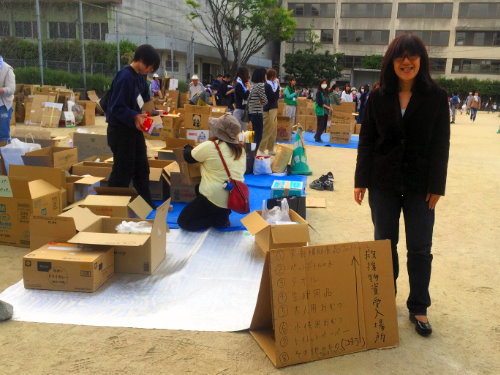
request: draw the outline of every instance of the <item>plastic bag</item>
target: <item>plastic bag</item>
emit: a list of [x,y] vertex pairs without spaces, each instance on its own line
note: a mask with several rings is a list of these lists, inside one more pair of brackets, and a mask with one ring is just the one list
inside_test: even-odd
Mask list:
[[150,222],[144,221],[136,222],[132,222],[122,221],[122,223],[116,226],[115,230],[119,233],[123,233],[144,234],[150,234],[152,230],[152,225]]
[[291,221],[289,214],[289,207],[287,199],[283,199],[280,206],[276,206],[270,209],[267,209],[267,202],[265,199],[262,203],[262,216],[268,223],[272,225],[276,224],[278,225],[287,224],[291,224],[295,223]]
[[0,148],[0,152],[4,163],[7,174],[8,174],[10,164],[24,165],[24,160],[23,162],[22,156],[28,152],[36,150],[41,149],[41,144],[23,142],[16,138],[12,139],[10,144]]
[[84,109],[81,105],[77,104],[74,104],[72,107],[71,111],[73,112],[75,119],[75,123],[76,125],[80,125],[83,121],[84,115]]
[[266,174],[270,174],[272,173],[271,164],[271,158],[267,156],[257,156],[254,160],[253,172],[255,175]]

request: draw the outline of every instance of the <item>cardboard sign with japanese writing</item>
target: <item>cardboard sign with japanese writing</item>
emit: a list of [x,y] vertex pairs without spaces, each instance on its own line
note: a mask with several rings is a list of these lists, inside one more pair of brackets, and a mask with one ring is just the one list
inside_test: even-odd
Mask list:
[[390,241],[376,241],[275,249],[269,251],[266,257],[257,304],[250,329],[251,333],[276,367],[281,367],[377,348],[397,346],[399,341]]

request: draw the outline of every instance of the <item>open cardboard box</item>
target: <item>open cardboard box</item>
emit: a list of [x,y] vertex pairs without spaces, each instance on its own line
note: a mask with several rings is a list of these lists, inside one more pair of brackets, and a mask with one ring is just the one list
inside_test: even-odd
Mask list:
[[66,243],[49,243],[23,257],[23,279],[25,288],[85,292],[94,292],[114,274],[114,263],[113,248],[98,246],[83,246]]
[[184,138],[177,138],[167,137],[165,140],[165,147],[158,150],[158,160],[176,160],[175,154],[173,150],[177,148],[181,149],[186,145],[190,145],[194,147],[195,145],[195,141]]
[[195,185],[201,183],[201,168],[200,170],[201,164],[199,163],[189,163],[185,161],[184,156],[184,149],[180,148],[177,148],[173,150],[178,164],[180,168],[180,172],[184,183],[188,185]]
[[262,217],[262,211],[253,211],[240,221],[255,238],[256,243],[262,251],[267,252],[272,249],[302,246],[306,246],[310,239],[309,234],[308,222],[290,208],[289,212],[291,221],[297,222],[297,224],[271,225]]
[[[89,159],[72,165],[71,170],[72,174],[81,176],[85,175],[89,175],[97,177],[103,177],[105,182],[108,180],[112,170],[113,164],[110,162],[105,161],[111,157],[109,156],[95,156]],[[91,161],[91,159],[98,160],[96,159],[103,160],[98,162],[94,161]]]
[[65,182],[67,195],[67,203],[70,204],[79,201],[83,199],[88,195],[94,192],[96,187],[100,187],[100,182],[105,179],[103,177],[85,176],[87,177],[77,176],[66,176]]
[[69,170],[73,164],[77,163],[77,149],[75,148],[50,146],[45,148],[29,152],[22,156],[25,165],[42,166],[60,168],[64,170]]
[[170,190],[169,189],[169,184],[166,175],[168,170],[168,166],[173,163],[173,161],[163,160],[159,160],[149,159],[148,161],[150,169],[149,180],[151,196],[153,200],[164,200],[168,198]]

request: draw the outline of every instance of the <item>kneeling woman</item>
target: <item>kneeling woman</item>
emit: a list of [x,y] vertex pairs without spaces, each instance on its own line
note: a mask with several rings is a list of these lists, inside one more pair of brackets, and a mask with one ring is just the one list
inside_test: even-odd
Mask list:
[[213,136],[207,141],[193,148],[186,146],[184,152],[184,158],[189,163],[201,162],[201,181],[197,197],[184,208],[178,219],[179,226],[183,229],[193,231],[215,227],[229,227],[229,217],[230,211],[227,207],[229,192],[224,189],[224,183],[229,179],[222,162],[215,143],[219,148],[230,172],[231,176],[234,180],[243,181],[246,164],[246,158],[244,148],[239,142],[238,136],[241,131],[240,122],[230,114],[226,114],[216,119],[211,119],[210,125]]

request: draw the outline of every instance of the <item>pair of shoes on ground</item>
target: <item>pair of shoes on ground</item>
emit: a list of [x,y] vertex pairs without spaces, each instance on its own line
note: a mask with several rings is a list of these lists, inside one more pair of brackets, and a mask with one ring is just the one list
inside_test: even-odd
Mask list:
[[319,178],[311,182],[309,186],[311,189],[320,190],[324,190],[333,191],[334,187],[333,183],[334,177],[332,172],[329,172],[325,175],[323,175]]
[[431,335],[432,331],[432,327],[429,321],[425,322],[423,322],[417,319],[413,313],[409,313],[409,320],[413,323],[415,324],[415,329],[418,334],[425,337]]

